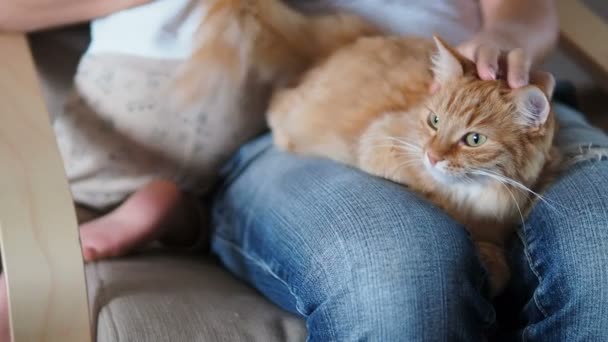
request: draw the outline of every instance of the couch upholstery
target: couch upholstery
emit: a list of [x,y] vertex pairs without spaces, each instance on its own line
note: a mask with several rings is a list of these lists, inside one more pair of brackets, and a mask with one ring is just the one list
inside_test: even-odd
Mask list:
[[87,265],[86,270],[90,305],[93,317],[97,317],[97,336],[99,342],[130,341],[265,341],[300,341],[305,339],[305,327],[300,319],[283,311],[266,300],[253,289],[231,276],[209,257],[152,252],[145,254]]

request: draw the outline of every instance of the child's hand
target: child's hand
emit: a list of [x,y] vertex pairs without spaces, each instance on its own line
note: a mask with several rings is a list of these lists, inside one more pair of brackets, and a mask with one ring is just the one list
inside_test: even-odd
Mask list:
[[458,47],[458,50],[466,57],[476,63],[478,73],[480,78],[484,80],[493,80],[499,78],[506,79],[511,88],[518,88],[527,85],[529,81],[529,75],[532,62],[532,58],[527,54],[525,50],[519,47],[507,38],[499,35],[485,32],[481,32],[472,39]]

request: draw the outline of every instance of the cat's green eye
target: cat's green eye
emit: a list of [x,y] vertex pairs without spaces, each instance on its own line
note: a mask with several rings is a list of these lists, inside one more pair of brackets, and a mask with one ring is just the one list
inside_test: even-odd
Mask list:
[[439,122],[439,118],[436,114],[431,112],[429,115],[428,119],[428,123],[434,130],[438,129]]
[[477,147],[482,145],[486,142],[487,138],[486,136],[478,133],[473,132],[466,135],[465,135],[464,139],[463,139],[466,144],[467,145],[471,147]]

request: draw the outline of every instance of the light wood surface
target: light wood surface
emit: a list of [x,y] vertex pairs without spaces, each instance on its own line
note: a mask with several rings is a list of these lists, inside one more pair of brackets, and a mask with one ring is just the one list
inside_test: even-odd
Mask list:
[[608,23],[598,15],[594,14],[582,1],[576,0],[556,0],[559,15],[561,43],[570,54],[588,71],[595,81],[608,90]]
[[39,88],[27,42],[22,35],[0,35],[0,238],[5,273],[8,283],[13,340],[17,342],[85,342],[91,340],[84,271],[80,249],[76,218],[63,167]]

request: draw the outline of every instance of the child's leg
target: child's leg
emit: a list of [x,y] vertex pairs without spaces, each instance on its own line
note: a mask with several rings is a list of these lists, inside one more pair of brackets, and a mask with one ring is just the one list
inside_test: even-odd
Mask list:
[[199,234],[202,224],[196,207],[197,203],[192,203],[178,188],[174,183],[160,180],[151,182],[132,195],[121,205],[111,212],[99,218],[81,225],[80,233],[84,259],[90,261],[123,255],[148,242],[161,238],[176,244],[184,244],[193,243]]

